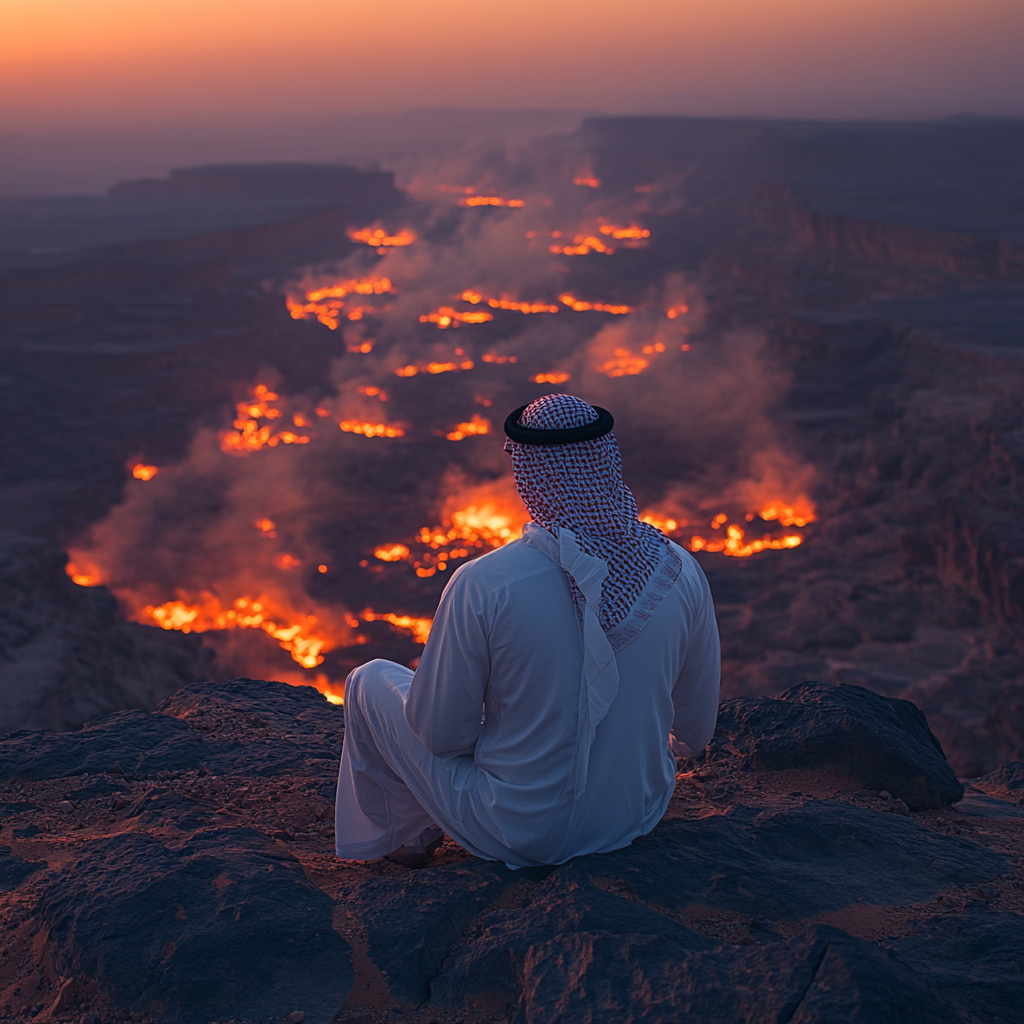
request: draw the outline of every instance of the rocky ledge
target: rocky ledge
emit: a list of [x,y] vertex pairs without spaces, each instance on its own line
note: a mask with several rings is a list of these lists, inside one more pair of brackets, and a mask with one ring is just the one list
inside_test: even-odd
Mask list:
[[558,868],[515,871],[473,858],[448,840],[427,871],[337,860],[332,851],[334,777],[343,736],[343,713],[311,689],[243,679],[185,687],[152,712],[120,711],[73,733],[19,732],[0,741],[0,1019],[52,1022],[364,1022],[651,1022],[935,1024],[1024,1021],[1024,764],[1011,764],[965,784],[955,778],[918,708],[856,687],[804,683],[774,698],[725,701],[716,737],[698,760],[681,764],[676,793],[661,825],[623,851],[577,859]]

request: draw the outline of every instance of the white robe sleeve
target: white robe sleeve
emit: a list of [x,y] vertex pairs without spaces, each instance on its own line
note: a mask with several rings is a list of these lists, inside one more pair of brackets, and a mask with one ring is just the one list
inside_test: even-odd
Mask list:
[[670,739],[673,752],[680,757],[692,757],[700,752],[711,738],[716,724],[720,685],[720,641],[710,589],[701,574],[703,601],[696,609],[690,627],[684,661],[672,691],[674,715],[672,731]]
[[489,622],[487,594],[457,571],[442,595],[426,646],[414,676],[405,706],[405,717],[408,725],[428,750],[438,758],[472,753],[482,730],[482,707],[490,672],[488,645]]

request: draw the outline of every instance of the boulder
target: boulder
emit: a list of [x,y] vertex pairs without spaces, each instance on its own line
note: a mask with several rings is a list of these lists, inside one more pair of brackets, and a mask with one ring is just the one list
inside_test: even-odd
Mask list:
[[861,786],[879,791],[885,790],[914,810],[942,807],[962,800],[964,789],[948,763],[922,712],[912,702],[885,697],[862,687],[805,682],[785,690],[778,698],[747,698],[722,701],[713,744],[747,759],[754,770],[829,769],[844,774]]
[[986,775],[970,780],[970,785],[989,795],[1024,805],[1024,762],[1007,762]]

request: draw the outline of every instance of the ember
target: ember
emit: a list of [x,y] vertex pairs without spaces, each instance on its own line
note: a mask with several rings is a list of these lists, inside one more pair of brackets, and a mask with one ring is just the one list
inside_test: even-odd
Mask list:
[[132,467],[132,474],[134,478],[144,481],[149,481],[159,472],[159,468],[156,466],[138,463]]

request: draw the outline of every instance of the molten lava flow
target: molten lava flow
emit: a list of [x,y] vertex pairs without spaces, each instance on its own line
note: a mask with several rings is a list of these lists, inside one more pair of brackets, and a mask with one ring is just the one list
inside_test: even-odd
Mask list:
[[570,374],[560,371],[553,371],[551,372],[538,374],[531,378],[531,381],[535,383],[560,384],[570,380]]
[[346,420],[339,423],[340,429],[345,432],[358,434],[368,437],[378,437],[397,438],[405,435],[405,430],[401,427],[379,423],[371,423]]
[[461,200],[461,204],[470,207],[504,207],[521,208],[525,206],[525,202],[520,199],[516,199],[506,200],[497,196],[469,195]]
[[601,233],[609,236],[617,240],[638,240],[649,239],[651,232],[636,225],[625,226],[604,224],[599,229]]
[[398,234],[390,235],[380,228],[366,228],[357,230],[350,230],[347,235],[351,241],[364,244],[380,249],[407,246],[416,241],[416,236],[410,229],[403,229]]
[[547,313],[557,313],[560,308],[556,305],[540,302],[524,302],[507,298],[487,298],[480,293],[472,290],[466,290],[458,297],[471,304],[478,304],[484,300],[491,308],[514,311],[526,314]]
[[513,355],[500,355],[493,353],[487,353],[481,356],[481,360],[486,363],[503,364],[508,363],[515,364],[517,361],[517,357]]
[[594,176],[592,172],[582,172],[573,178],[573,184],[577,186],[586,187],[596,189],[601,186],[601,179]]
[[562,303],[575,311],[599,311],[617,315],[624,315],[632,312],[632,307],[622,304],[609,304],[598,302],[594,303],[578,300],[570,293],[563,293],[558,297]]
[[[738,523],[729,523],[730,515],[721,511],[710,520],[711,530],[723,531],[713,535],[694,534],[682,542],[689,550],[723,554],[730,557],[747,557],[768,550],[784,550],[801,546],[804,537],[797,533],[784,533],[781,537],[766,533],[758,539],[748,539],[746,532]],[[780,525],[802,527],[815,520],[815,511],[809,500],[802,496],[793,506],[780,502],[769,502],[761,513],[747,513],[744,518],[749,523],[759,516],[765,522],[779,521]],[[641,516],[641,521],[649,523],[667,534],[678,533],[689,524],[686,519],[678,520],[649,510]]]
[[346,350],[351,353],[356,353],[367,354],[371,352],[373,348],[373,341],[369,339],[361,342],[346,345]]
[[421,323],[433,322],[441,329],[456,327],[461,323],[481,323],[493,320],[493,314],[485,311],[458,311],[450,307],[444,306],[437,310],[418,317]]
[[595,236],[576,235],[572,245],[549,245],[549,251],[554,254],[569,255],[569,256],[584,255],[594,252],[610,255],[615,252],[615,248],[607,245],[599,238]]
[[410,550],[406,545],[399,543],[394,543],[377,546],[374,550],[374,556],[378,559],[387,562],[393,562],[403,560],[408,558],[410,554]]
[[287,430],[275,434],[269,424],[259,424],[260,419],[272,420],[280,418],[284,413],[272,404],[279,400],[279,395],[262,384],[254,387],[252,400],[238,403],[236,407],[237,417],[233,423],[234,431],[228,431],[221,435],[221,450],[231,454],[241,454],[283,444],[307,444],[310,440],[309,436],[297,434]]
[[292,659],[305,668],[312,668],[324,662],[323,652],[334,646],[330,637],[317,628],[317,617],[312,615],[304,616],[297,622],[287,623],[288,614],[264,598],[239,597],[231,606],[224,607],[218,598],[208,592],[203,592],[197,601],[180,600],[170,601],[158,606],[146,605],[141,618],[168,630],[177,630],[185,633],[242,628],[260,629],[276,639],[281,647],[290,652]]
[[346,309],[344,298],[351,294],[366,295],[390,294],[394,291],[391,280],[385,277],[377,278],[370,277],[342,281],[306,292],[304,303],[289,297],[285,301],[292,319],[315,319],[332,330],[337,330],[342,314],[350,321],[361,320],[366,314],[378,311],[375,307],[363,304]]
[[389,623],[395,631],[410,634],[415,643],[423,644],[427,642],[432,624],[432,618],[420,618],[392,613],[375,613],[368,607],[361,613],[360,618],[367,622],[382,621]]
[[414,376],[421,372],[432,374],[438,374],[448,372],[455,372],[473,369],[475,364],[472,360],[463,359],[459,361],[442,362],[438,361],[420,365],[411,364],[406,366],[397,368],[394,372],[398,377],[409,377]]
[[684,303],[681,303],[669,308],[666,312],[666,316],[670,319],[674,319],[689,312],[690,308],[688,304]]
[[90,566],[79,566],[78,562],[69,561],[65,567],[66,575],[76,584],[80,586],[87,587],[95,586],[101,584],[101,579],[99,571]]
[[382,402],[388,401],[388,395],[384,390],[376,386],[368,385],[358,387],[358,392],[367,396],[375,398]]
[[457,441],[469,436],[490,434],[491,428],[489,421],[478,414],[474,413],[469,421],[456,424],[452,430],[446,434],[446,438],[451,441]]
[[144,481],[149,481],[160,471],[157,466],[138,463],[132,466],[132,474],[134,478]]

